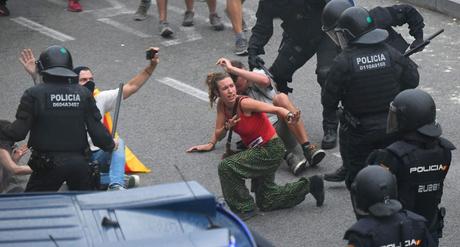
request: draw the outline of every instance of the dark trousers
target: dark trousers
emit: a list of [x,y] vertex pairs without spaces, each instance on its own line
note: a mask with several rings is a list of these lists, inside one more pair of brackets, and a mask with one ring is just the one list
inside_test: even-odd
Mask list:
[[339,146],[343,164],[347,169],[347,173],[345,181],[347,188],[350,189],[353,181],[359,171],[366,166],[366,160],[369,154],[375,149],[384,148],[393,142],[386,133],[386,113],[376,115],[370,116],[363,118],[359,118],[360,125],[355,128],[345,121],[341,119],[339,133]]
[[[321,88],[321,95],[325,95],[323,92],[327,75],[334,59],[338,54],[339,50],[333,41],[325,34],[323,34],[323,38],[319,45],[318,50],[316,54],[317,60],[316,75],[317,73],[317,81]],[[327,111],[323,105],[323,110],[322,114],[323,118],[322,125],[323,123],[323,130],[330,129],[338,130],[337,129],[339,122],[338,117],[336,111]]]
[[34,171],[30,177],[25,192],[57,192],[64,182],[66,182],[69,190],[90,190],[90,172],[87,158],[84,155],[75,153],[66,153],[64,154],[53,154],[52,159],[54,164],[54,168],[44,170]]
[[[324,87],[327,74],[334,58],[338,55],[338,51],[336,46],[333,42],[324,32],[314,37],[313,37],[307,42],[301,44],[288,37],[283,37],[280,47],[278,51],[278,55],[270,68],[270,71],[273,75],[277,86],[277,90],[287,94],[289,93],[288,82],[292,82],[293,74],[307,62],[312,56],[316,54],[317,60],[317,66],[316,71],[317,77],[317,81],[321,88],[321,95],[323,95],[322,91]],[[330,128],[337,129],[338,123],[339,122],[335,111],[331,112],[325,111],[323,106],[323,129]]]

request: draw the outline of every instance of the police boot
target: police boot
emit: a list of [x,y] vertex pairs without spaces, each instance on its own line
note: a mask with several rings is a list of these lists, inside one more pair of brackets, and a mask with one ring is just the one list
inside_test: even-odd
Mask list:
[[347,170],[343,165],[335,171],[331,173],[325,174],[324,176],[324,180],[331,182],[340,182],[344,181],[347,173]]
[[307,162],[305,158],[304,159],[301,155],[297,155],[291,152],[285,154],[285,160],[292,173],[296,176],[302,172],[307,168],[306,162]]
[[326,154],[324,150],[320,149],[315,145],[314,144],[310,144],[307,146],[302,146],[304,156],[310,165],[311,166],[315,166],[320,162],[322,161]]
[[315,175],[309,178],[310,184],[310,192],[314,198],[315,198],[317,207],[319,207],[323,205],[325,197],[324,184],[324,182],[321,176]]
[[337,130],[334,128],[325,128],[324,131],[324,136],[322,140],[321,147],[324,149],[331,149],[336,147],[337,143]]

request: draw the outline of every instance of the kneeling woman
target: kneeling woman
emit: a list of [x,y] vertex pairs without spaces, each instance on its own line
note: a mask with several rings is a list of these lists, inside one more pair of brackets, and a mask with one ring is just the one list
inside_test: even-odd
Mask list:
[[[218,168],[218,172],[224,197],[231,210],[239,214],[249,213],[255,211],[255,203],[261,211],[267,211],[284,208],[289,208],[301,203],[309,192],[315,197],[317,206],[322,206],[324,199],[324,189],[322,177],[316,176],[308,178],[302,177],[299,181],[281,186],[274,184],[275,172],[279,166],[285,152],[284,144],[277,135],[275,130],[268,119],[265,113],[271,113],[276,114],[281,118],[287,119],[289,123],[294,123],[300,119],[300,113],[291,113],[287,109],[268,104],[245,97],[237,95],[235,86],[232,80],[227,74],[219,73],[213,73],[208,75],[206,82],[208,86],[208,90],[211,107],[217,100],[217,116],[214,134],[208,144],[193,146],[186,152],[201,151],[211,151],[216,143],[224,137],[228,129],[232,128],[241,138],[248,149],[223,159]],[[245,185],[244,179],[251,179],[256,198],[256,204]],[[237,114],[232,116],[233,111]]]

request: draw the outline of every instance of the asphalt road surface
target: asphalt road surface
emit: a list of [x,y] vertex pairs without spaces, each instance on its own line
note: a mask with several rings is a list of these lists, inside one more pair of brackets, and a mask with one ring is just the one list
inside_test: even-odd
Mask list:
[[[217,173],[217,166],[224,151],[224,142],[218,143],[214,152],[186,154],[185,149],[196,144],[207,143],[214,126],[215,110],[210,108],[207,99],[207,91],[204,81],[207,73],[221,70],[214,64],[219,57],[238,58],[245,62],[247,58],[233,55],[234,39],[230,24],[224,13],[225,0],[218,0],[218,12],[226,24],[226,30],[218,32],[212,30],[208,21],[208,11],[205,2],[197,0],[195,4],[195,27],[181,27],[184,4],[181,0],[170,1],[168,17],[170,23],[176,32],[175,39],[165,40],[158,35],[158,16],[155,4],[150,8],[148,20],[140,22],[133,21],[133,14],[140,0],[117,0],[81,1],[85,11],[80,13],[66,12],[66,0],[42,0],[38,1],[7,1],[12,16],[0,18],[0,119],[13,119],[22,92],[32,85],[32,81],[24,71],[18,60],[22,48],[33,48],[37,57],[41,50],[52,44],[61,44],[70,49],[75,65],[87,65],[93,69],[97,86],[102,89],[115,88],[121,82],[126,82],[146,66],[144,49],[150,46],[160,46],[160,63],[152,77],[137,94],[123,102],[120,115],[119,132],[129,146],[153,172],[141,175],[141,186],[181,181],[180,176],[173,165],[178,166],[187,180],[196,180],[218,196],[222,196]],[[343,246],[347,244],[342,239],[345,230],[355,222],[348,193],[343,183],[326,183],[326,201],[323,207],[317,208],[311,196],[295,208],[265,213],[248,221],[248,225],[279,246]],[[422,52],[412,57],[420,66],[421,81],[420,87],[433,95],[437,104],[438,121],[443,125],[444,136],[459,145],[460,135],[458,131],[460,95],[460,26],[458,20],[424,9],[420,9],[426,21],[425,34],[431,34],[441,28],[446,30]],[[294,93],[290,96],[300,109],[311,140],[319,144],[322,138],[320,92],[314,72],[316,62],[314,58],[295,74],[293,83]],[[452,166],[446,180],[442,205],[448,209],[444,237],[441,241],[441,246],[458,246],[460,221],[459,167],[459,153],[454,151]],[[309,176],[333,171],[341,165],[340,154],[336,148],[327,152],[327,156],[318,168],[308,170],[302,176]],[[281,37],[281,30],[277,22],[274,36],[267,46],[264,59],[268,64],[274,60]],[[256,0],[248,0],[244,5],[244,17],[250,27],[255,23]],[[296,179],[283,162],[277,174],[277,182],[286,183]],[[367,7],[396,4],[396,1],[383,1],[357,0],[358,4]],[[401,27],[402,33],[411,41],[406,27]]]

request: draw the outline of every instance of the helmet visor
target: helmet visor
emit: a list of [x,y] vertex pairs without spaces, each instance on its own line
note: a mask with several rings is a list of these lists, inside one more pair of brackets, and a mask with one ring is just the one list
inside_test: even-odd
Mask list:
[[338,46],[340,46],[339,40],[335,31],[333,30],[328,30],[330,31],[325,31],[325,32],[334,43]]
[[393,133],[398,131],[399,127],[399,125],[397,117],[397,106],[396,108],[393,104],[393,102],[390,103],[389,111],[387,119],[387,124],[386,133]]
[[342,29],[337,29],[339,28],[335,29],[335,33],[337,37],[338,43],[341,49],[346,49],[344,48],[348,47],[349,40],[348,40],[346,32],[348,30]]

